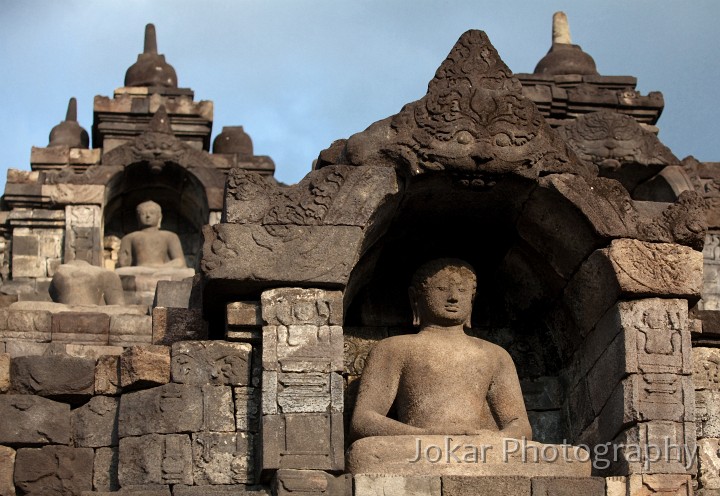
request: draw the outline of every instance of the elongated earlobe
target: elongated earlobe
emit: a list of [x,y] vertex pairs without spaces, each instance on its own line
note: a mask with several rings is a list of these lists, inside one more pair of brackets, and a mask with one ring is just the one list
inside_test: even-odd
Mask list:
[[[471,323],[471,319],[472,311],[471,311],[467,318],[468,319],[464,322],[464,326],[466,329],[470,329],[472,327]],[[473,290],[473,294],[471,300],[471,302],[474,306],[474,302],[476,294],[475,290]]]
[[417,293],[413,287],[410,287],[408,290],[411,308],[413,316],[413,321],[412,325],[416,327],[420,325],[420,318],[418,305],[417,300]]

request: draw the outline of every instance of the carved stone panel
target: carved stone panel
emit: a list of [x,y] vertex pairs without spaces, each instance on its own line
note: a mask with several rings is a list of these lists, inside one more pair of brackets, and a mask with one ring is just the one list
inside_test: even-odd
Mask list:
[[244,386],[249,384],[251,364],[250,355],[252,349],[251,345],[244,343],[228,343],[216,341],[182,341],[172,345],[171,358],[171,372],[173,382],[200,385],[206,384]]
[[254,223],[268,226],[279,225],[337,225],[366,227],[380,205],[386,202],[398,187],[394,170],[335,165],[312,171],[299,183],[289,188],[282,188],[262,175],[239,168],[233,169],[228,174],[225,202],[226,223]]
[[102,218],[99,205],[69,205],[65,207],[66,213],[66,225],[64,261],[79,260],[84,260],[93,265],[99,266],[102,264],[103,248],[101,233]]
[[707,232],[703,253],[704,264],[703,269],[703,281],[702,298],[698,305],[698,310],[720,310],[720,233],[716,232]]
[[328,291],[317,289],[289,288],[280,288],[263,292],[261,299],[262,317],[267,325],[283,326],[296,325],[313,325],[317,326],[336,325],[341,325],[343,318],[343,310],[342,293],[338,291]]
[[[690,377],[667,373],[661,374],[653,374],[647,373],[642,375],[632,376],[634,404],[639,421],[662,420],[672,420],[678,422],[693,422],[695,415],[695,395]],[[631,405],[626,405],[626,409],[631,409]]]
[[649,294],[682,297],[699,297],[702,289],[702,254],[688,247],[665,243],[650,243],[628,239],[619,239],[612,242],[607,256],[613,265],[618,282],[623,292],[631,294]]
[[[353,478],[348,474],[336,476],[320,470],[301,470],[284,469],[276,471],[273,483],[273,494],[277,496],[353,496],[352,486]],[[421,496],[414,492],[411,494]],[[356,496],[360,494],[356,491]]]
[[697,347],[692,349],[693,365],[694,370],[692,378],[694,383],[696,403],[696,428],[698,437],[705,437],[720,438],[720,349],[712,348]]
[[[673,373],[688,374],[692,373],[690,335],[687,316],[687,303],[683,300],[648,299],[634,302],[620,303],[621,308],[624,308],[622,322],[636,331],[628,334],[628,338],[635,342],[638,369],[646,373]],[[630,349],[630,361],[634,357]]]
[[200,387],[187,385],[173,384],[168,384],[154,388],[125,394],[121,398],[119,414],[119,437],[136,436],[153,433],[172,433],[201,431],[203,422],[203,399]]
[[156,388],[124,394],[121,399],[119,414],[119,437],[136,436],[153,433],[168,433],[197,432],[206,430],[227,432],[236,430],[231,387],[227,386],[200,386],[177,384],[167,384]]
[[342,414],[313,414],[302,414],[265,415],[262,422],[263,436],[263,469],[280,468],[332,470],[341,470],[344,465],[343,440],[343,425]]
[[351,375],[361,375],[368,355],[373,346],[380,340],[388,337],[386,329],[370,328],[357,328],[349,329],[345,328],[344,339],[344,373]]
[[203,229],[203,240],[201,269],[209,281],[246,280],[263,281],[274,285],[299,281],[327,284],[347,284],[353,266],[360,257],[359,249],[365,234],[362,228],[355,226],[262,226],[251,224],[235,224],[221,223],[213,226],[205,225]]
[[592,390],[592,401],[595,409],[601,408],[617,383],[628,374],[647,373],[666,373],[688,375],[692,372],[690,334],[687,315],[687,304],[686,300],[650,298],[641,300],[620,301],[610,308],[584,340],[573,364],[573,376],[575,381],[587,376]]
[[411,174],[420,174],[427,171],[447,170],[477,178],[483,183],[492,182],[492,175],[510,172],[535,177],[544,173],[571,171],[581,174],[590,172],[552,131],[534,104],[522,95],[522,86],[503,62],[483,31],[470,30],[462,35],[428,85],[428,92],[423,98],[408,104],[396,115],[382,120],[350,138],[335,160],[327,152],[320,155],[319,167],[335,162],[403,168]]
[[703,489],[710,491],[720,491],[720,444],[717,438],[698,439],[699,471],[699,481]]
[[193,484],[193,475],[192,454],[190,436],[186,434],[173,434],[167,435],[152,434],[143,436],[121,439],[119,447],[119,462],[118,477],[121,486],[151,484]]
[[[267,378],[263,385],[263,391],[275,391],[275,397],[264,395],[264,403],[272,405],[277,404],[277,411],[273,412],[269,407],[267,413],[304,413],[342,412],[343,399],[343,383],[341,375],[337,373],[299,372],[280,372],[273,374],[265,374]],[[268,383],[274,378],[278,382],[274,384]]]
[[[679,299],[650,298],[641,300],[620,301],[608,311],[589,338],[588,343],[597,341],[598,349],[606,349],[616,334],[620,333],[625,351],[623,355],[608,356],[606,360],[621,360],[625,362],[624,369],[626,373],[669,373],[687,375],[692,374],[692,364],[690,334],[686,301]],[[600,356],[586,353],[588,363]],[[602,345],[604,336],[608,340],[608,345]]]
[[720,391],[720,350],[715,348],[694,347],[691,352],[692,353],[693,373],[693,381],[697,390],[705,389],[709,390]]
[[720,391],[710,390],[697,390],[695,393],[695,401],[696,409],[695,413],[696,433],[698,438],[709,437],[713,437],[720,438]]
[[623,427],[641,422],[660,421],[668,421],[684,423],[694,422],[695,416],[695,396],[690,377],[673,374],[631,374],[620,383],[614,390],[598,415],[599,423],[598,430],[600,438],[604,440],[612,439],[621,431]]
[[644,474],[641,476],[630,476],[629,493],[634,496],[650,496],[658,494],[665,494],[673,496],[693,496],[695,493],[693,489],[693,482],[690,475],[649,474]]
[[238,484],[252,482],[253,462],[253,435],[245,433],[226,433],[205,432],[192,434],[193,477],[196,485],[217,484]]
[[263,331],[263,370],[280,370],[288,372],[321,372],[342,371],[343,363],[343,335],[341,326],[291,325],[281,325],[277,326],[264,326]]
[[614,463],[615,468],[623,473],[638,474],[690,474],[696,470],[696,462],[695,453],[696,447],[695,428],[694,424],[688,422],[652,421],[638,424],[627,429],[614,440],[614,444],[620,444],[618,451],[620,455],[618,463]]

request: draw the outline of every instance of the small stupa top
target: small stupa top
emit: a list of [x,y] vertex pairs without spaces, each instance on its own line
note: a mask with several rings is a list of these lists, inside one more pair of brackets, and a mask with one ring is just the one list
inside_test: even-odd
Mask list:
[[225,126],[222,131],[213,142],[213,152],[224,154],[235,154],[242,158],[251,158],[253,155],[253,144],[251,138],[244,130],[243,126]]
[[159,133],[174,136],[167,111],[164,105],[161,105],[155,113],[151,119],[148,124],[147,132],[155,133]]
[[583,51],[579,45],[572,44],[568,20],[565,12],[556,12],[553,16],[552,44],[550,50],[538,63],[534,70],[534,74],[557,75],[598,75],[595,63],[592,57]]
[[89,148],[89,136],[87,131],[78,124],[77,119],[77,100],[73,96],[69,101],[65,120],[53,127],[49,135],[49,147],[60,146],[66,146],[70,148],[81,148],[85,149]]
[[164,55],[158,54],[155,26],[152,24],[147,24],[145,30],[144,49],[143,53],[138,55],[137,61],[127,71],[125,77],[125,86],[135,87],[139,86],[144,87],[160,86],[174,88],[178,88],[177,76],[174,68],[165,61]]

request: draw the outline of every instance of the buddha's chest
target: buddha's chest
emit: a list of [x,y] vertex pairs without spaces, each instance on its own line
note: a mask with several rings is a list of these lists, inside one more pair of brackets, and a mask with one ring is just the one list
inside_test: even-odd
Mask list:
[[474,348],[463,343],[443,343],[432,346],[423,346],[408,352],[402,368],[402,377],[400,386],[408,390],[420,389],[429,390],[462,390],[485,395],[491,383],[495,367],[490,355],[481,349]]

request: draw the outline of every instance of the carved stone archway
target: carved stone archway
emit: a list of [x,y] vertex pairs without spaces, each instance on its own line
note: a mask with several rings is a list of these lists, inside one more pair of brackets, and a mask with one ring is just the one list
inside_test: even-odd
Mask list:
[[[363,356],[374,341],[407,326],[409,313],[397,307],[405,295],[406,279],[418,262],[437,256],[465,257],[492,283],[476,306],[478,328],[500,329],[497,340],[521,353],[541,341],[545,347],[537,364],[523,363],[530,410],[559,412],[557,418],[537,414],[534,425],[543,438],[557,421],[566,425],[554,432],[572,443],[650,445],[666,440],[694,447],[688,306],[699,298],[702,280],[702,246],[706,229],[698,194],[686,191],[672,204],[635,202],[617,180],[599,176],[595,166],[580,159],[542,117],[533,103],[523,97],[520,86],[482,31],[468,31],[460,39],[429,84],[427,96],[406,105],[396,114],[321,152],[316,170],[292,188],[278,188],[256,174],[235,170],[228,180],[223,224],[206,228],[201,267],[206,290],[205,313],[216,313],[220,302],[260,299],[264,323],[263,349],[277,350],[278,355],[263,355],[263,422],[283,429],[261,440],[278,462],[264,470],[289,469],[338,470],[335,455],[343,448],[336,421],[318,422],[316,435],[328,446],[329,465],[298,457],[290,448],[308,435],[296,412],[284,411],[283,357],[301,357],[306,339],[328,339],[324,352],[308,348],[314,360],[326,359],[328,405],[343,391],[337,380],[341,372],[348,392],[362,371]],[[650,466],[629,460],[620,448],[621,458],[597,475],[665,473],[689,482],[688,468],[677,462]],[[321,330],[341,321],[346,348],[343,370],[337,370],[336,337]],[[344,316],[320,308],[337,308],[337,290],[342,296]],[[660,396],[661,384],[671,384],[672,396]],[[312,386],[320,369],[293,372],[312,373]],[[538,403],[553,395],[552,406]],[[298,311],[281,310],[296,302]]]
[[130,142],[109,151],[103,158],[103,167],[114,166],[123,168],[107,182],[104,216],[105,235],[119,237],[137,229],[135,209],[138,204],[149,199],[161,204],[163,212],[163,228],[177,233],[180,237],[189,268],[196,265],[200,247],[202,226],[207,223],[211,209],[218,209],[218,204],[210,205],[211,198],[218,188],[213,180],[217,174],[202,174],[203,169],[215,171],[215,165],[207,153],[194,148],[173,135],[166,110],[161,106],[151,120],[147,130]]

